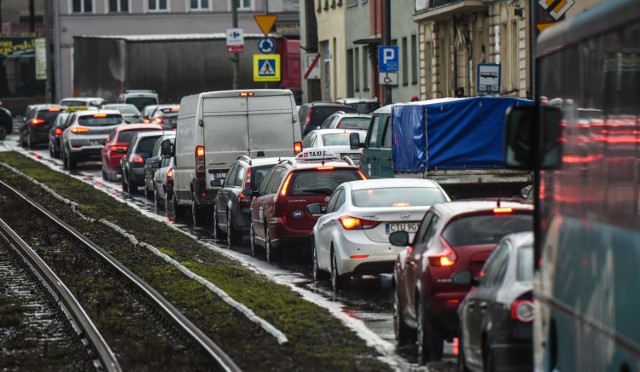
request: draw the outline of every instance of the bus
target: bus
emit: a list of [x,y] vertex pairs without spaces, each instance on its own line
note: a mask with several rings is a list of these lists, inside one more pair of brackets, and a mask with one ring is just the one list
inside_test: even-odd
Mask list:
[[534,169],[536,258],[534,265],[536,272],[534,288],[535,309],[534,332],[534,362],[536,371],[640,371],[640,0],[607,0],[577,16],[543,32],[538,39],[535,56],[535,104],[532,109],[520,108],[511,111],[507,118],[506,158],[510,167]]

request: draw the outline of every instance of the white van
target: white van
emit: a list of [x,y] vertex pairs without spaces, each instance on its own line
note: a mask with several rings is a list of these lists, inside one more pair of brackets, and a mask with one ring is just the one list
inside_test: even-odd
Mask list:
[[175,156],[173,205],[176,217],[187,207],[191,207],[194,224],[200,224],[212,205],[230,167],[239,156],[246,155],[252,158],[259,157],[290,157],[301,151],[301,134],[293,93],[289,90],[259,89],[206,92],[181,98],[174,151],[163,149],[163,153],[173,152]]

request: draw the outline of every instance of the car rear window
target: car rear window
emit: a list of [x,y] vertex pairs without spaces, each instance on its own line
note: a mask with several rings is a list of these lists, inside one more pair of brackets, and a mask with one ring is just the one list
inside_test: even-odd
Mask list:
[[355,110],[349,107],[333,106],[324,107],[320,107],[316,106],[316,107],[311,108],[312,112],[311,119],[311,125],[317,126],[322,124],[329,116],[338,111],[355,112]]
[[137,154],[141,155],[145,159],[151,156],[153,148],[157,140],[160,136],[155,136],[151,137],[146,137],[141,139],[137,145],[136,152]]
[[360,103],[354,103],[350,104],[358,113],[362,113],[366,114],[371,113],[380,108],[380,107],[379,103],[375,102],[362,102]]
[[402,207],[429,206],[441,202],[445,202],[446,198],[440,190],[436,188],[416,187],[403,187],[401,188],[382,188],[359,190],[352,191],[352,201],[354,206],[359,207]]
[[337,128],[344,129],[352,129],[367,130],[369,126],[370,122],[370,118],[343,118],[337,126]]
[[342,183],[357,180],[363,179],[356,169],[344,169],[316,170],[310,170],[295,172],[290,182],[289,196],[318,195],[331,195],[336,188]]
[[[350,133],[330,133],[322,135],[322,142],[324,146],[349,146],[349,137]],[[363,143],[367,133],[359,133],[360,137],[360,141]]]
[[530,244],[529,246],[522,246],[518,248],[517,253],[517,281],[529,282],[533,281],[533,264],[534,260],[533,253],[533,248]]
[[82,116],[78,118],[78,123],[83,126],[95,127],[115,125],[119,124],[123,122],[121,115],[117,114],[109,114],[102,116],[98,116],[101,114],[93,115]]
[[117,140],[117,142],[125,142],[129,143],[135,134],[146,130],[159,130],[156,128],[150,128],[148,129],[128,130],[119,132]]
[[142,110],[145,106],[150,105],[156,104],[158,103],[156,99],[152,97],[129,97],[125,99],[125,103],[127,103],[132,104],[138,108],[138,110]]
[[497,244],[502,237],[508,234],[527,231],[531,231],[533,227],[532,214],[511,214],[497,215],[491,214],[489,215],[476,215],[466,216],[457,219],[449,223],[445,228],[443,232],[444,239],[453,247],[488,244]]
[[46,122],[50,122],[54,121],[57,116],[62,112],[58,111],[53,111],[43,110],[38,112],[37,117],[38,118],[43,120]]

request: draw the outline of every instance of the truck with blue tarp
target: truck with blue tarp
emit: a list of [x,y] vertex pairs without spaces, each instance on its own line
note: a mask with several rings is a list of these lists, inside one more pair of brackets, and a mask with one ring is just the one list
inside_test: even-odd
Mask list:
[[361,170],[370,178],[411,177],[434,179],[453,197],[508,196],[518,195],[521,188],[532,182],[531,172],[507,169],[504,160],[504,114],[509,107],[534,104],[531,100],[506,97],[488,97],[446,98],[389,105],[374,112],[366,139],[362,149]]

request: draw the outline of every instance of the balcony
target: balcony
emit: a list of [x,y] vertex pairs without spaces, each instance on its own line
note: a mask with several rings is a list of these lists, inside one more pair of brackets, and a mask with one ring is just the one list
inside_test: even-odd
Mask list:
[[485,5],[483,0],[414,0],[414,6],[415,12],[413,18],[416,22],[448,19],[457,14],[470,13],[477,12],[484,9]]

